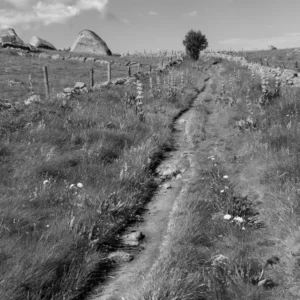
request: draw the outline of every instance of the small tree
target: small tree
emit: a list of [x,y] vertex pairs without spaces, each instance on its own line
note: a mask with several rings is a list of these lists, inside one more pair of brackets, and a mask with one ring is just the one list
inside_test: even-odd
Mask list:
[[201,50],[203,50],[208,47],[208,43],[205,35],[204,35],[199,31],[190,30],[186,35],[183,44],[185,46],[186,50],[186,54],[191,58],[195,60],[198,60],[200,53]]

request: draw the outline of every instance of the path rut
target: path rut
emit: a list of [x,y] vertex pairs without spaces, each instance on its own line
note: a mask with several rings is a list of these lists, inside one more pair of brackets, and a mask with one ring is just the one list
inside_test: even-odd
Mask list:
[[190,131],[194,110],[194,106],[198,104],[197,98],[190,109],[182,114],[174,123],[174,139],[176,142],[176,150],[168,153],[166,158],[157,169],[158,174],[162,174],[166,171],[170,171],[171,176],[163,181],[159,189],[151,202],[146,207],[146,211],[143,222],[137,223],[128,229],[126,233],[137,231],[142,232],[145,236],[140,245],[142,250],[138,253],[134,253],[134,260],[129,263],[121,264],[105,285],[95,291],[89,300],[127,299],[126,294],[142,284],[144,279],[159,256],[167,230],[171,212],[175,203],[181,192],[188,183],[193,175],[192,159],[193,153],[193,146]]

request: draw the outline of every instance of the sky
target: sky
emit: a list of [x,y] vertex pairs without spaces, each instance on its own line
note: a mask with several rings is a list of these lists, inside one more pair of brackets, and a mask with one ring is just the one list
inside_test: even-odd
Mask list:
[[38,36],[49,41],[58,48],[70,47],[81,30],[90,29],[99,35],[107,44],[113,53],[124,53],[128,51],[183,50],[182,41],[189,30],[200,30],[207,38],[211,50],[242,50],[267,49],[270,44],[278,48],[285,48],[300,47],[300,20],[299,16],[300,6],[300,0],[140,0],[0,0],[0,28],[14,28],[20,38],[29,43],[31,36]]

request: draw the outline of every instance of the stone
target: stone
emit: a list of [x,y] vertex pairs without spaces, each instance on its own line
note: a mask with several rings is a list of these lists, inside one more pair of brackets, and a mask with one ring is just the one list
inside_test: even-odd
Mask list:
[[182,175],[181,174],[177,174],[179,175],[176,175],[176,180],[178,180],[182,179]]
[[31,49],[29,45],[25,44],[18,36],[13,28],[8,28],[0,30],[0,44],[5,48],[9,47],[14,48],[18,48],[22,49],[29,50]]
[[127,234],[123,236],[123,240],[124,244],[137,246],[139,241],[143,239],[145,237],[143,233],[139,231],[135,231],[137,232],[134,232]]
[[174,172],[173,170],[169,169],[166,170],[162,172],[162,177],[169,178],[171,178],[173,176]]
[[87,59],[86,57],[86,62],[95,62],[96,59],[92,57],[88,57]]
[[135,241],[129,241],[131,240],[127,241],[123,241],[124,244],[128,246],[133,246],[134,247],[139,246],[139,242]]
[[51,58],[51,56],[45,53],[40,53],[38,57],[42,59],[46,59]]
[[33,36],[30,41],[29,44],[39,49],[43,49],[56,50],[56,48],[49,42],[36,36]]
[[99,59],[97,59],[96,58],[95,63],[103,64],[107,64],[107,61]]
[[108,259],[109,259],[117,263],[121,263],[128,262],[132,261],[134,259],[133,255],[122,251],[118,251],[111,253],[108,255]]
[[82,82],[77,82],[74,87],[74,89],[82,89],[86,87],[86,84]]
[[56,60],[64,60],[64,57],[58,54],[54,54],[56,55],[52,55],[51,58],[51,59]]
[[65,94],[66,93],[73,93],[74,91],[74,89],[69,87],[68,87],[63,90]]
[[275,46],[271,45],[267,47],[270,49],[268,50],[277,50],[277,48]]
[[120,79],[116,79],[114,82],[113,80],[113,84],[117,85],[121,85],[125,84],[126,80],[126,78],[118,78]]
[[84,30],[79,33],[77,38],[74,42],[72,46],[70,51],[72,52],[76,52],[80,53],[80,52],[97,54],[100,55],[107,55],[111,57],[112,53],[105,42],[94,32],[90,30]]
[[69,98],[70,96],[71,95],[63,92],[61,92],[56,95],[57,99],[62,100],[70,99]]
[[24,102],[25,105],[31,105],[33,103],[37,103],[41,102],[41,98],[40,95],[33,95],[26,100]]
[[163,188],[166,189],[171,189],[172,187],[170,183],[167,183],[163,185]]
[[88,95],[89,91],[87,87],[83,87],[85,88],[80,89],[80,92],[87,93]]

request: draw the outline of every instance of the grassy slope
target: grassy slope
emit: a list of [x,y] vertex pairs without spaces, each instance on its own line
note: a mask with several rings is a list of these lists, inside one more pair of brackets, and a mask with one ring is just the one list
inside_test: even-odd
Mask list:
[[[171,124],[174,117],[182,110],[188,107],[194,94],[185,77],[186,88],[182,94],[178,88],[175,97],[168,97],[165,89],[161,86],[162,94],[154,98],[149,98],[149,93],[145,92],[144,106],[146,122],[141,122],[133,109],[125,105],[124,100],[125,88],[110,88],[80,96],[65,103],[52,98],[51,101],[34,104],[22,111],[2,112],[0,122],[0,205],[1,209],[0,244],[0,293],[4,299],[68,299],[80,295],[96,281],[103,279],[110,266],[107,260],[107,253],[119,245],[117,233],[134,218],[135,213],[149,198],[157,187],[151,170],[156,163],[160,153],[171,147]],[[150,90],[147,77],[142,80],[146,91]],[[174,71],[174,77],[179,81],[180,69]],[[82,182],[83,188],[69,187]],[[127,88],[132,94],[137,92],[132,88]],[[17,59],[18,66],[24,67]],[[165,75],[160,75],[162,83]],[[188,63],[180,68],[189,67]],[[107,126],[111,121],[114,126]]]
[[[173,226],[167,239],[168,245],[152,272],[146,283],[136,296],[136,299],[215,299],[222,300],[245,299],[249,300],[268,299],[300,299],[298,286],[300,249],[299,238],[299,145],[298,139],[299,105],[298,99],[299,89],[283,90],[281,96],[270,97],[268,105],[261,107],[256,104],[261,91],[258,77],[252,82],[250,72],[233,63],[223,62],[221,67],[215,70],[210,87],[202,96],[202,103],[197,109],[194,116],[193,138],[196,154],[194,161],[196,168],[194,180],[183,193],[174,214]],[[236,121],[245,120],[250,116],[254,118],[255,127],[239,130]],[[225,214],[244,218],[244,223],[230,222],[223,218]],[[224,81],[226,94],[220,97],[222,80]],[[234,101],[232,106],[228,106],[226,100],[229,95]],[[238,79],[237,70],[239,70],[242,81]],[[199,70],[204,71],[202,65],[199,61]],[[212,155],[214,160],[207,158]]]

